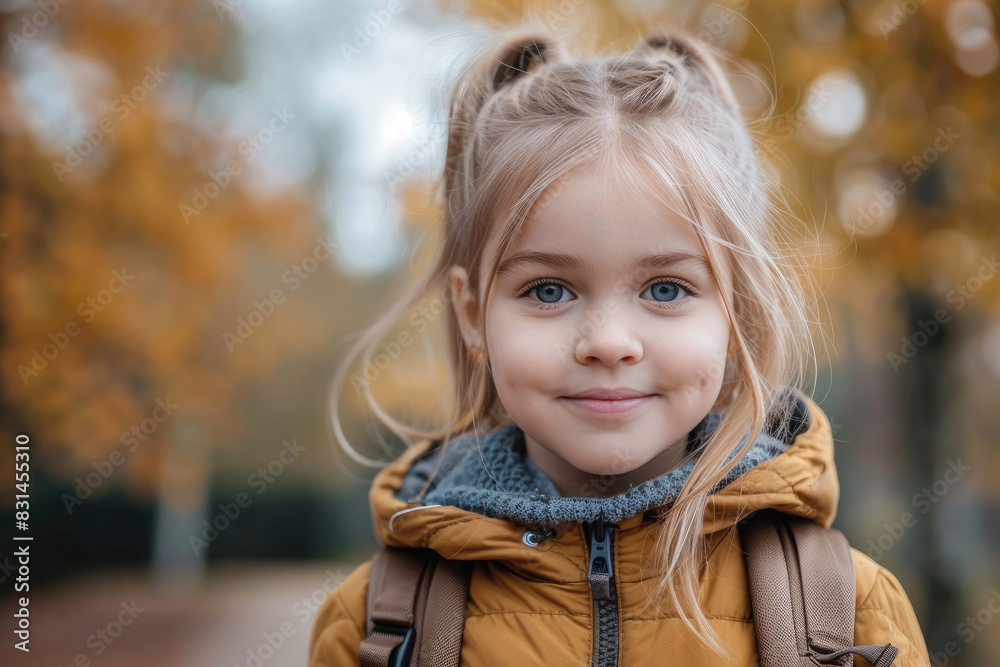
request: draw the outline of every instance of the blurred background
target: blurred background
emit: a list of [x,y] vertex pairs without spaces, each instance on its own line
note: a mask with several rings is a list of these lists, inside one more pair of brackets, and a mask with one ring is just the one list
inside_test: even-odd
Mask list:
[[[778,99],[773,115],[756,121],[760,154],[781,176],[803,219],[816,227],[831,360],[823,366],[815,397],[833,424],[842,495],[835,525],[860,549],[896,574],[914,603],[935,665],[1000,665],[1000,457],[1000,293],[997,273],[1000,128],[996,6],[979,0],[721,0],[717,3],[656,0],[451,1],[447,0],[256,0],[146,1],[2,0],[3,44],[0,69],[0,436],[1,520],[12,540],[0,551],[5,665],[303,665],[316,606],[375,546],[366,497],[373,472],[344,457],[329,432],[329,382],[348,345],[427,267],[440,217],[433,191],[445,148],[444,99],[452,76],[496,26],[514,23],[528,11],[606,52],[631,47],[649,23],[669,20],[742,59],[733,81],[750,115],[767,110],[766,81]],[[377,396],[397,416],[433,415],[434,403],[413,404],[445,371],[422,363],[425,346],[441,345],[430,313],[426,335],[379,378]],[[340,400],[345,433],[361,450],[381,452],[385,439],[349,385]],[[20,575],[15,549],[30,548],[30,655],[12,648]],[[29,453],[30,487],[16,487],[17,453]],[[27,489],[30,509],[14,504]]]

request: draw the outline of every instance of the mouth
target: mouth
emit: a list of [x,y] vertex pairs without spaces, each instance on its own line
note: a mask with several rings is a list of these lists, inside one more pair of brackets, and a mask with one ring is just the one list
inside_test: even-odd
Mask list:
[[580,393],[572,396],[561,396],[560,399],[577,409],[588,413],[601,414],[622,414],[635,410],[650,402],[657,395],[623,388],[617,389],[598,389]]
[[627,387],[616,387],[612,388],[598,387],[564,397],[565,398],[580,399],[621,400],[642,397],[652,395],[648,393],[632,389]]

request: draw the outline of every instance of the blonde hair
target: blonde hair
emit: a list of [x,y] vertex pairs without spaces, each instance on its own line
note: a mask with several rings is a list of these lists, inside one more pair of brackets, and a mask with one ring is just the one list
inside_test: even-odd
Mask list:
[[[661,573],[655,599],[669,595],[685,624],[705,646],[720,654],[727,652],[699,605],[699,579],[708,557],[703,531],[712,491],[749,449],[768,423],[782,423],[790,416],[782,388],[803,384],[808,360],[815,361],[810,324],[816,321],[800,273],[803,264],[790,240],[798,221],[790,220],[775,179],[764,170],[751,131],[721,65],[722,54],[675,29],[657,29],[626,54],[589,60],[572,55],[569,45],[542,25],[529,23],[508,30],[462,71],[450,96],[446,161],[443,176],[443,236],[430,272],[353,346],[333,383],[334,421],[341,444],[356,461],[371,465],[383,464],[352,449],[340,431],[335,406],[347,365],[362,351],[364,364],[370,363],[376,344],[395,321],[430,295],[447,295],[448,269],[457,264],[467,269],[472,293],[488,295],[495,271],[523,225],[553,183],[579,169],[596,166],[615,174],[643,202],[659,201],[693,225],[711,263],[731,323],[732,343],[725,367],[705,370],[724,376],[717,408],[726,411],[723,420],[699,450],[696,466],[669,512],[663,512],[656,551]],[[360,388],[375,415],[401,438],[447,440],[471,427],[489,429],[508,422],[485,364],[468,360],[454,308],[446,312],[451,374],[457,393],[453,417],[437,431],[423,433],[393,419],[374,402],[365,380]],[[485,286],[478,285],[486,244],[494,238],[498,244]]]

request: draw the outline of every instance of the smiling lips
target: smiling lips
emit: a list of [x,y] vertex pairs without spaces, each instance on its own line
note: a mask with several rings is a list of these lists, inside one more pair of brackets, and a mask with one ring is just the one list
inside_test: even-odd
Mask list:
[[654,395],[626,388],[597,388],[569,396],[560,397],[576,407],[590,412],[602,414],[617,414],[624,413],[642,406],[652,399]]

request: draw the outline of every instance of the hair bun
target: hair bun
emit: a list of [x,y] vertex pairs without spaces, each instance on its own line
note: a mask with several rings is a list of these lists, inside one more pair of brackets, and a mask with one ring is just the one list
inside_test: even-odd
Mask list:
[[640,41],[635,51],[646,52],[666,53],[683,69],[692,74],[706,85],[737,119],[742,120],[742,112],[733,90],[718,61],[719,55],[715,53],[711,46],[705,44],[685,33],[675,33],[666,28],[659,28]]
[[679,57],[684,57],[693,56],[688,48],[681,42],[674,39],[668,34],[664,32],[658,32],[649,36],[644,40],[644,44],[652,49],[669,51],[675,54]]
[[500,57],[493,79],[493,86],[495,90],[501,88],[529,71],[535,65],[544,62],[548,50],[548,46],[545,40],[533,38],[521,39],[507,47]]

